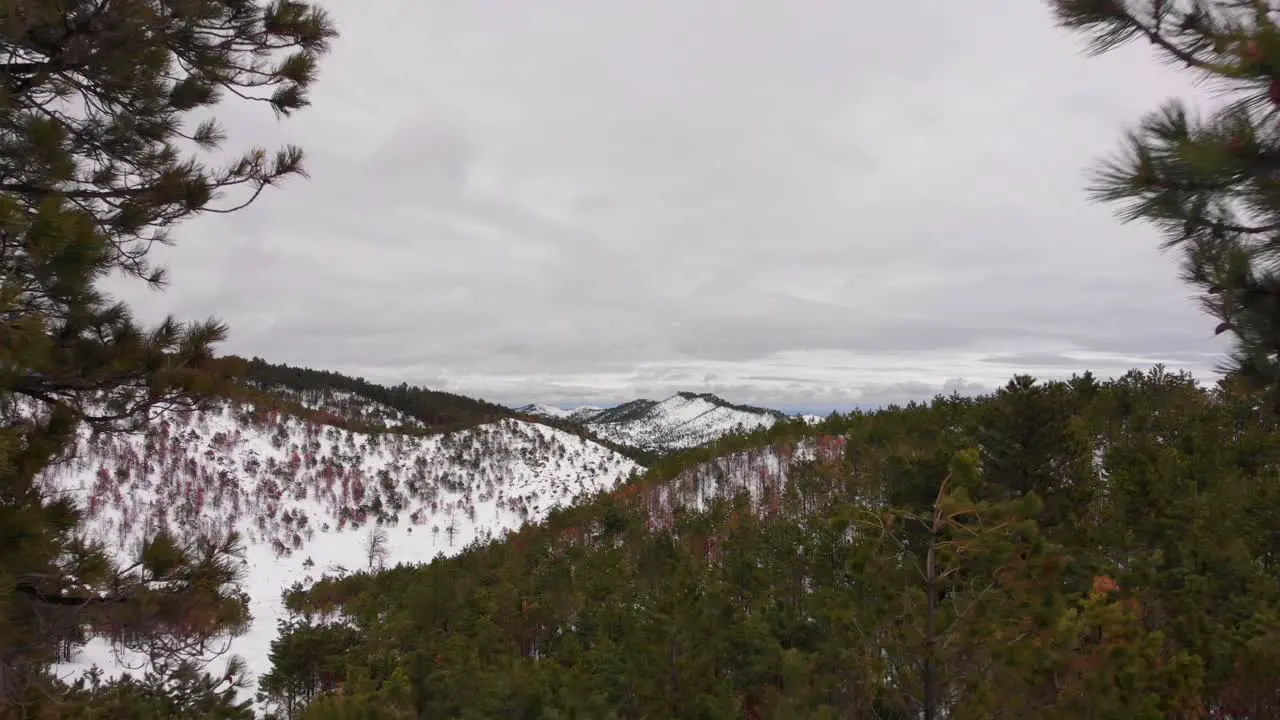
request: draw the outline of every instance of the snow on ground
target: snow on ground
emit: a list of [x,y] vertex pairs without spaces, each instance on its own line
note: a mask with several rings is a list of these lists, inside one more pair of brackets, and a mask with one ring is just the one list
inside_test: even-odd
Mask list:
[[826,463],[837,461],[844,455],[847,438],[840,436],[821,435],[792,442],[785,442],[731,453],[682,471],[669,481],[649,489],[648,503],[650,522],[655,525],[670,524],[673,510],[678,507],[704,511],[714,500],[730,498],[745,491],[755,511],[762,511],[779,500],[795,467],[809,462]]
[[573,421],[578,422],[586,422],[603,412],[605,408],[589,405],[585,405],[574,408],[568,412],[568,418]]
[[517,408],[515,411],[540,417],[559,419],[569,418],[573,412],[552,406],[538,403],[534,403]]
[[[268,651],[283,611],[280,593],[295,583],[368,566],[364,541],[379,512],[389,523],[389,565],[424,562],[458,552],[476,538],[500,537],[507,530],[542,519],[551,508],[616,485],[639,468],[634,462],[602,446],[542,425],[507,420],[451,434],[419,437],[391,433],[368,435],[304,421],[252,406],[229,403],[208,411],[169,415],[142,435],[81,436],[76,457],[42,477],[47,491],[73,492],[87,509],[89,530],[125,552],[140,538],[166,526],[178,536],[238,529],[246,540],[246,586],[254,619],[248,633],[231,641],[230,652],[244,657],[255,678],[269,669]],[[75,676],[95,663],[114,675],[123,669],[106,640],[93,640],[72,661],[56,667],[60,676]],[[138,658],[122,658],[132,666]]]
[[401,411],[383,404],[370,401],[362,396],[351,392],[326,388],[319,388],[300,390],[279,386],[265,387],[271,394],[291,400],[311,409],[332,414],[347,420],[385,428],[404,427],[422,427],[423,423]]
[[709,443],[739,428],[750,430],[770,427],[780,420],[776,415],[765,412],[754,412],[717,403],[704,397],[690,394],[677,394],[650,407],[637,417],[617,422],[588,422],[587,426],[600,437],[633,447],[669,450],[690,448]]

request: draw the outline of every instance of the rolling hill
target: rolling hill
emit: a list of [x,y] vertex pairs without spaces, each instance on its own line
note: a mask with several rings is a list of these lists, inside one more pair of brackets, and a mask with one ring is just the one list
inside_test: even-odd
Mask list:
[[[520,407],[517,412],[581,425],[599,437],[627,446],[650,452],[672,452],[705,445],[735,431],[750,431],[765,428],[794,419],[780,411],[731,403],[710,393],[680,392],[661,401],[638,399],[609,408],[581,407],[570,410],[539,404]],[[804,420],[811,423],[817,418],[805,415]]]
[[[246,398],[225,399],[201,411],[169,414],[137,435],[79,435],[73,458],[50,469],[40,478],[46,492],[72,495],[88,513],[87,530],[127,559],[143,537],[165,528],[181,539],[239,531],[245,542],[244,572],[253,620],[248,633],[231,641],[228,652],[243,656],[256,676],[268,667],[268,652],[281,612],[280,593],[295,584],[370,566],[365,544],[373,526],[385,527],[390,537],[386,564],[427,562],[543,518],[551,509],[617,485],[641,468],[635,461],[577,434],[518,418],[505,409],[456,396],[444,397],[444,406],[430,404],[442,398],[409,388],[373,389],[349,379],[335,382],[321,374],[295,373],[306,380],[276,385],[261,366]],[[56,670],[65,677],[97,664],[112,674],[146,665],[140,656],[116,653],[106,639],[96,639]]]
[[[641,400],[606,409],[586,407],[567,412],[544,406],[510,409],[484,401],[404,385],[389,388],[336,373],[271,364],[254,357],[240,391],[199,411],[168,414],[137,435],[98,435],[82,429],[71,458],[47,471],[40,480],[46,493],[71,494],[88,514],[87,531],[128,561],[143,538],[165,529],[181,540],[238,532],[244,540],[244,583],[253,619],[248,631],[219,649],[244,658],[254,679],[270,668],[269,650],[284,612],[280,595],[292,587],[377,566],[430,562],[544,519],[551,511],[615,488],[642,471],[649,452],[693,449],[738,429],[763,431],[789,418],[775,411],[733,405],[711,395],[681,393],[660,402]],[[652,491],[655,507],[701,506],[707,497],[745,487],[755,496],[784,482],[793,454],[768,449],[734,453],[684,472]],[[147,659],[96,637],[55,670],[69,679],[96,665],[110,675],[145,669]],[[387,554],[375,561],[366,550],[376,526],[387,532]],[[802,442],[794,454],[797,461],[817,450]]]

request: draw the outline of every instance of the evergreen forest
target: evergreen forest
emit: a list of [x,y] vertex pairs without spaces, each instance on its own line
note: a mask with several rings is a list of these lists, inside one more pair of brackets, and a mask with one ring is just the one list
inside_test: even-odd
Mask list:
[[[833,418],[807,437],[799,425],[724,441],[508,538],[432,564],[324,581],[288,594],[291,619],[283,625],[262,690],[280,717],[757,718],[1265,718],[1280,714],[1280,572],[1280,434],[1276,416],[1257,394],[1230,383],[1202,389],[1190,376],[1158,369],[1101,382],[1087,374],[1059,383],[1019,376],[993,396],[958,397]],[[695,472],[709,458],[754,453],[787,458],[808,443],[834,449],[793,465],[786,482],[750,481],[717,492],[719,471]],[[672,505],[667,490],[684,482],[701,485],[702,508]]]

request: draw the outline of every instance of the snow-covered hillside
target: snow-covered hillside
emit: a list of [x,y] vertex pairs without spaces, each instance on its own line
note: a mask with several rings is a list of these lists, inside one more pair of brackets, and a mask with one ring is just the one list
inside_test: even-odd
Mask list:
[[600,414],[605,409],[596,406],[588,405],[580,406],[568,411],[567,418],[572,421],[580,423],[585,423]]
[[276,386],[265,388],[272,395],[295,402],[304,407],[331,414],[347,421],[352,421],[365,425],[387,428],[421,428],[425,424],[399,410],[371,401],[355,393],[327,388],[317,388],[305,390],[298,390]]
[[602,438],[636,448],[661,451],[685,449],[709,443],[737,429],[751,430],[769,427],[788,418],[782,413],[771,410],[734,405],[713,395],[681,392],[662,401],[636,400],[609,409],[579,408],[572,411],[551,408],[552,412],[541,411],[547,406],[538,405],[526,406],[520,411],[546,417],[568,418],[585,426]]
[[544,404],[536,403],[516,408],[516,412],[522,413],[539,417],[559,419],[569,418],[573,411],[567,410]]
[[[52,469],[42,479],[47,490],[77,495],[88,514],[89,530],[126,553],[136,540],[164,526],[180,537],[199,532],[241,531],[247,543],[247,586],[254,618],[251,631],[231,643],[230,652],[243,656],[256,676],[269,669],[268,653],[282,609],[280,592],[297,582],[367,566],[364,541],[374,523],[385,522],[390,536],[388,564],[429,561],[437,555],[456,553],[476,538],[498,537],[526,521],[538,521],[553,507],[616,485],[639,467],[631,460],[599,445],[543,425],[507,420],[445,435],[363,434],[302,420],[248,404],[226,403],[208,411],[168,415],[142,435],[80,436],[75,459]],[[121,668],[105,641],[95,641],[58,670],[64,677],[96,663],[113,672]],[[395,424],[403,420],[394,410],[373,408],[359,398],[337,398],[359,408],[361,416]],[[333,398],[307,398],[309,406],[330,410]]]
[[764,512],[777,504],[790,479],[793,470],[799,465],[812,462],[823,464],[839,461],[845,451],[848,439],[842,436],[819,435],[795,441],[783,442],[731,453],[694,466],[681,472],[674,477],[647,489],[646,506],[650,513],[650,522],[654,527],[670,525],[675,508],[703,510],[715,499],[726,499],[745,492],[756,510]]

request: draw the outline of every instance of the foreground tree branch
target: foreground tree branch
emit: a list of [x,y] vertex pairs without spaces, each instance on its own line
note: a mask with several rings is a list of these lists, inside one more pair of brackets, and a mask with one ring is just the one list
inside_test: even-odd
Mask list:
[[169,318],[152,328],[141,327],[124,304],[111,301],[99,288],[101,279],[119,272],[162,287],[166,274],[148,260],[155,243],[170,243],[175,226],[204,212],[237,210],[289,176],[304,174],[300,148],[254,149],[220,166],[204,157],[227,138],[214,119],[191,123],[191,113],[212,110],[226,97],[259,100],[281,118],[305,107],[320,59],[336,34],[324,10],[295,0],[11,0],[0,3],[0,718],[41,716],[41,703],[64,703],[67,697],[41,669],[91,637],[101,636],[149,657],[157,688],[175,679],[212,697],[226,689],[191,674],[211,651],[211,638],[237,632],[248,616],[237,572],[235,539],[146,538],[129,568],[117,568],[111,550],[82,537],[80,510],[70,495],[42,493],[43,472],[70,455],[85,424],[95,432],[136,432],[161,412],[194,408],[226,391],[244,363],[217,358],[213,348],[227,333],[217,321],[186,323]]
[[1229,100],[1208,117],[1194,117],[1181,101],[1171,101],[1148,115],[1128,134],[1124,150],[1100,166],[1090,189],[1093,199],[1116,206],[1123,221],[1143,220],[1153,224],[1164,234],[1164,246],[1182,253],[1184,281],[1202,291],[1202,308],[1216,319],[1216,333],[1229,333],[1234,344],[1222,369],[1275,391],[1280,408],[1280,236],[1280,46],[1280,34],[1271,5],[1261,0],[1228,3],[1203,0],[1054,0],[1050,3],[1060,24],[1089,37],[1091,52],[1102,53],[1135,39],[1147,39],[1165,58],[1194,70],[1198,77],[1218,85]]

